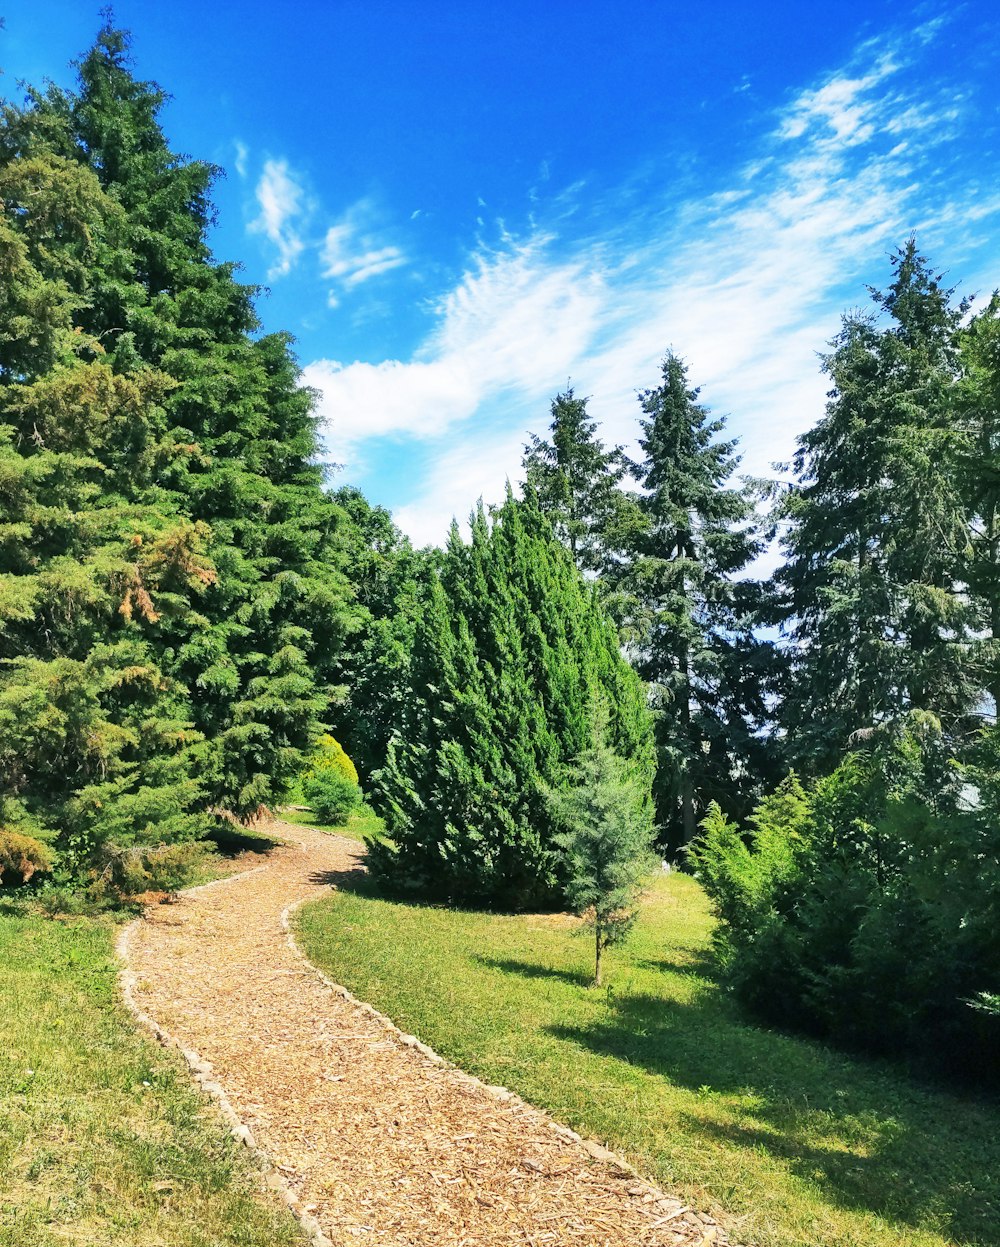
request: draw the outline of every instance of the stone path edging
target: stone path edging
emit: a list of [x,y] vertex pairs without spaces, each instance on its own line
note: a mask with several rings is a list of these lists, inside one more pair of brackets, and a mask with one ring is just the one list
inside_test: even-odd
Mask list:
[[[251,1130],[239,1117],[220,1083],[213,1078],[212,1066],[165,1029],[140,1007],[135,999],[136,973],[128,967],[128,952],[131,936],[144,919],[137,917],[121,929],[115,943],[115,951],[121,963],[118,977],[121,994],[126,1007],[136,1021],[150,1032],[163,1047],[176,1049],[181,1055],[197,1085],[215,1101],[231,1133],[254,1157],[261,1169],[267,1186],[277,1193],[301,1227],[312,1247],[337,1247],[324,1233],[316,1218],[307,1212],[288,1181],[275,1166],[269,1155],[256,1144]],[[267,867],[258,868],[185,890],[187,895],[252,874]]]

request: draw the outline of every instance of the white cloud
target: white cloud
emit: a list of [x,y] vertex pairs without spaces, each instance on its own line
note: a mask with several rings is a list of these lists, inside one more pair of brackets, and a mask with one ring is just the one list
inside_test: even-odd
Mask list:
[[255,193],[261,214],[248,226],[252,232],[262,233],[277,249],[277,258],[268,271],[269,280],[289,274],[305,247],[298,225],[307,208],[305,191],[289,168],[287,161],[270,159],[265,162]]
[[724,187],[680,203],[668,199],[638,216],[624,194],[609,229],[570,241],[543,232],[476,255],[454,288],[434,305],[435,327],[411,359],[347,364],[323,360],[306,370],[307,381],[322,391],[321,413],[335,458],[349,462],[372,435],[422,439],[434,465],[415,496],[395,513],[399,524],[420,541],[441,540],[453,513],[463,518],[479,494],[498,501],[506,476],[517,479],[525,429],[543,430],[551,397],[571,379],[590,401],[605,440],[631,443],[636,433],[636,387],[656,384],[663,351],[673,347],[689,361],[691,378],[715,412],[730,415],[730,430],[743,438],[744,469],[758,474],[791,454],[796,436],[821,414],[826,383],[815,356],[837,329],[841,308],[864,301],[864,281],[886,279],[885,253],[918,226],[931,240],[959,250],[978,220],[1000,208],[995,195],[957,184],[946,191],[926,173],[939,166],[940,144],[962,120],[954,97],[916,97],[900,84],[903,51],[866,47],[867,64],[851,65],[793,98],[755,159]]
[[407,259],[398,247],[391,244],[379,243],[366,219],[371,215],[370,205],[364,202],[354,206],[341,221],[328,229],[321,251],[322,276],[335,280],[348,291],[369,280],[406,264]]
[[237,138],[234,142],[234,148],[235,152],[234,163],[238,176],[242,179],[246,177],[248,165],[249,151],[247,145]]
[[596,329],[601,304],[600,279],[586,273],[580,262],[553,266],[545,259],[545,238],[478,256],[457,287],[442,298],[434,309],[439,325],[415,360],[377,363],[318,361],[304,369],[304,381],[322,393],[320,412],[335,459],[349,462],[355,446],[367,437],[401,433],[424,438],[440,435],[456,423],[468,419],[488,397],[512,392],[537,396],[565,383],[565,360],[579,358]]

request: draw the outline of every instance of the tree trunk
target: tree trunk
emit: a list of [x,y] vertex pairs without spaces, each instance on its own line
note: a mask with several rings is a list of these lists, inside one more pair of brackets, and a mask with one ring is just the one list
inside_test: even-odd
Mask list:
[[599,987],[601,984],[601,962],[602,940],[602,933],[600,923],[595,923],[595,968],[594,985]]
[[694,839],[696,832],[693,799],[693,787],[689,773],[685,770],[681,778],[682,821],[684,844],[690,844]]

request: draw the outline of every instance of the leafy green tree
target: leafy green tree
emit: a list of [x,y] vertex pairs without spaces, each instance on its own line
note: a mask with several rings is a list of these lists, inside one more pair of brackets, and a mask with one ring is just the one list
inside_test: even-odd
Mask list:
[[566,899],[573,912],[584,917],[594,937],[594,985],[601,986],[603,950],[624,941],[638,917],[637,902],[642,882],[656,863],[653,847],[652,805],[648,795],[628,774],[621,762],[598,736],[593,745],[574,763],[568,788],[549,791],[549,804],[557,820],[567,829],[554,838],[565,857]]
[[765,694],[773,663],[773,648],[758,635],[762,588],[745,573],[763,547],[750,489],[731,482],[739,462],[733,442],[718,439],[725,421],[712,418],[689,385],[683,360],[669,352],[663,361],[661,385],[641,393],[643,458],[633,469],[644,491],[639,500],[643,522],[634,537],[625,577],[633,602],[635,669],[648,684],[656,716],[657,759],[656,799],[662,837],[670,844],[687,843],[694,837],[698,813],[714,799],[730,810],[742,810],[772,766],[770,746],[762,731],[770,716]]
[[522,908],[561,901],[565,872],[545,791],[562,780],[563,769],[592,740],[596,699],[609,704],[608,742],[628,763],[638,784],[649,786],[652,764],[648,717],[640,684],[619,653],[615,630],[553,533],[530,491],[522,503],[509,496],[490,524],[481,507],[473,517],[470,543],[464,543],[455,527],[439,568],[427,563],[421,571],[421,597],[405,696],[399,700],[386,766],[375,776],[373,798],[386,821],[391,842],[372,845],[372,869],[388,883],[465,903],[475,901]]
[[959,325],[967,304],[957,304],[910,240],[893,258],[894,279],[886,292],[871,291],[876,311],[848,315],[823,364],[833,383],[823,420],[800,439],[794,465],[798,480],[781,507],[786,561],[776,577],[782,592],[793,677],[781,715],[794,758],[808,771],[821,771],[835,765],[856,732],[875,727],[917,708],[934,712],[950,736],[968,731],[979,692],[969,648],[971,612],[961,581],[970,535],[968,508],[958,485],[963,439],[955,414]]

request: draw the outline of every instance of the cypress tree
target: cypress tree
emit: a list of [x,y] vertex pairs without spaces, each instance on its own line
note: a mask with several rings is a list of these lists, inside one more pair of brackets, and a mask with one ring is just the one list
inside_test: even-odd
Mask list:
[[376,777],[375,794],[393,844],[373,845],[374,871],[392,886],[412,886],[441,898],[523,907],[557,903],[565,880],[546,788],[563,784],[567,768],[593,737],[595,707],[602,698],[610,705],[609,744],[626,760],[637,783],[648,791],[652,760],[647,716],[640,684],[619,654],[615,630],[551,529],[530,490],[524,503],[510,495],[490,523],[481,507],[472,517],[471,541],[464,543],[455,526],[440,568],[426,567],[406,696],[402,700],[385,767]]

